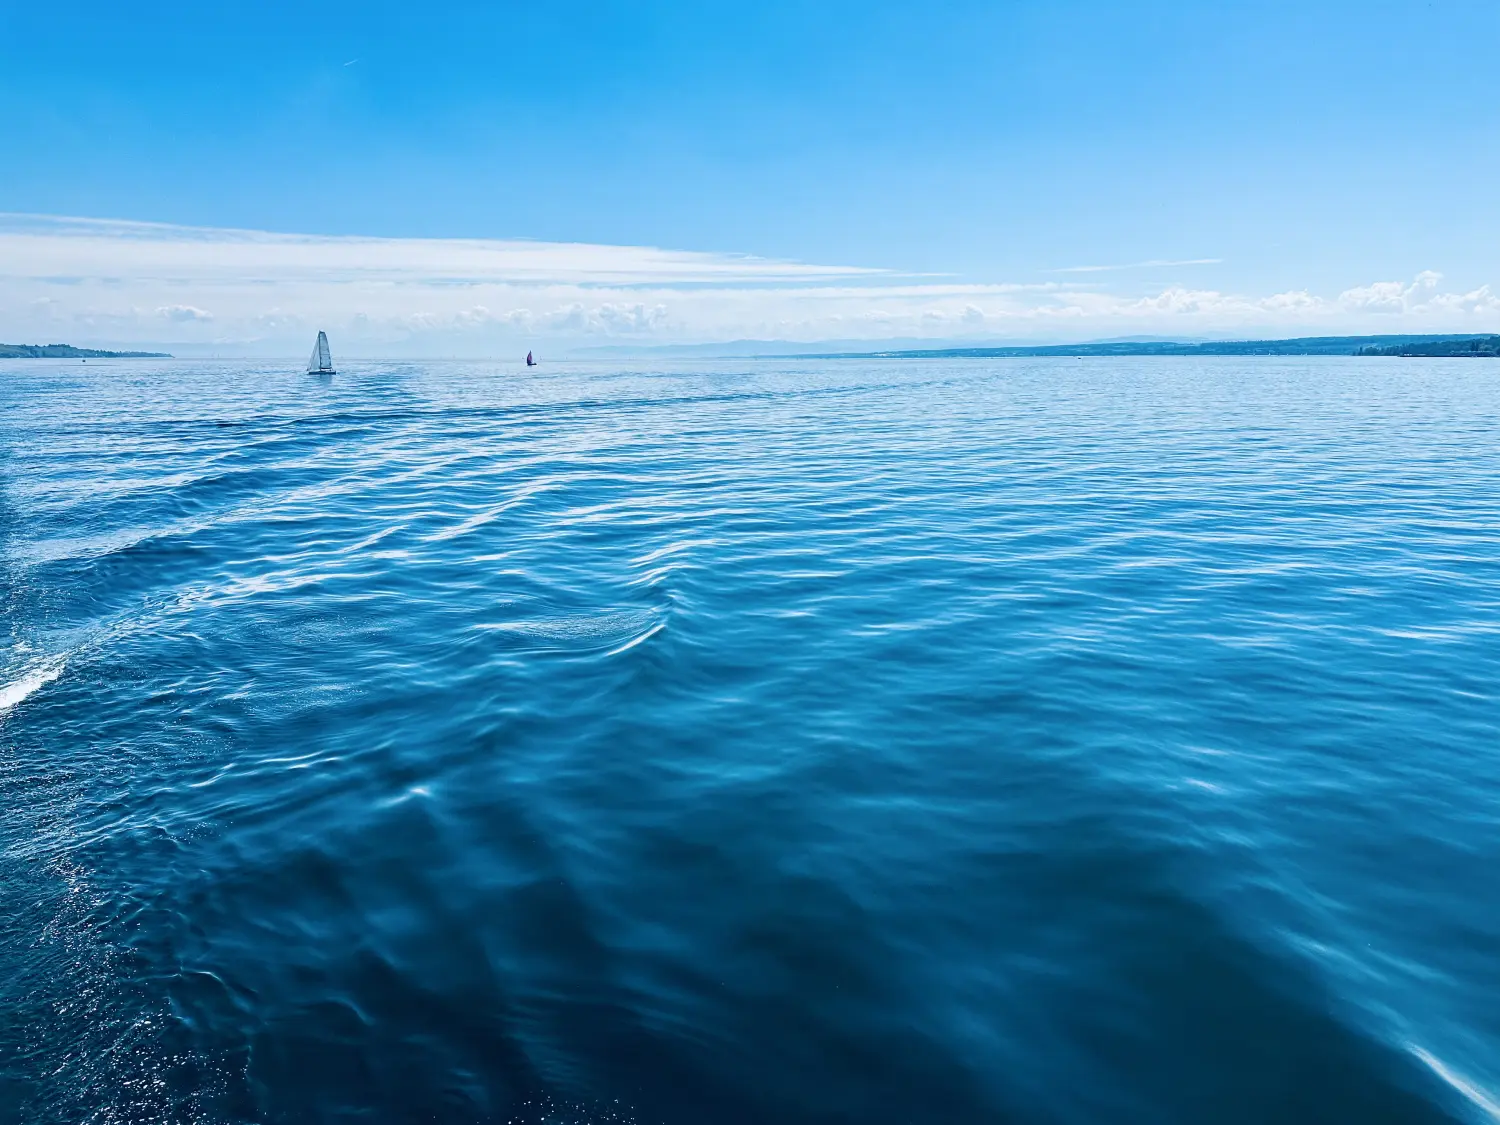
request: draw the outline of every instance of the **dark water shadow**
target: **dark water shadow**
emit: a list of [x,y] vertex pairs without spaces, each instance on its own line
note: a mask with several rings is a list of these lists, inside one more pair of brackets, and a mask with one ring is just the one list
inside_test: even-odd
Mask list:
[[[361,860],[310,849],[205,891],[183,916],[209,943],[185,939],[188,961],[218,964],[218,974],[185,973],[167,983],[185,1057],[214,1058],[213,1071],[231,1076],[218,1111],[272,1122],[509,1122],[628,1120],[666,1125],[896,1125],[908,1122],[1181,1122],[1401,1125],[1455,1120],[1442,1089],[1409,1055],[1386,1044],[1288,958],[1259,946],[1177,891],[1171,859],[1129,847],[1095,824],[1092,845],[1045,852],[973,852],[953,872],[969,909],[931,917],[907,932],[830,883],[748,865],[731,840],[697,847],[663,834],[648,851],[700,899],[662,912],[692,919],[684,953],[625,946],[524,808],[501,802],[489,823],[456,828],[415,808],[388,821]],[[962,1008],[963,1020],[945,1020],[924,990]],[[489,858],[490,873],[450,865],[455,855]],[[714,918],[749,919],[715,938]],[[426,875],[412,870],[411,855],[439,865]]]

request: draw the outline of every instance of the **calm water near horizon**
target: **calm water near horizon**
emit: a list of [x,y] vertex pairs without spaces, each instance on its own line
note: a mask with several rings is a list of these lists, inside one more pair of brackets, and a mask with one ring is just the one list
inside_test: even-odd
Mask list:
[[1484,1122],[1500,1117],[1500,365],[1484,360],[1283,359],[699,362],[649,366],[357,363],[322,381],[288,363],[4,361],[0,383],[0,1123],[617,1123],[621,1125]]

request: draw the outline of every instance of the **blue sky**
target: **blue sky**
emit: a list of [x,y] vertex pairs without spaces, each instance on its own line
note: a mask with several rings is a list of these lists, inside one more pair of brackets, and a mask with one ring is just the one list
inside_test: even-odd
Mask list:
[[[44,4],[0,3],[0,229],[0,333],[279,348],[317,318],[391,349],[464,324],[479,345],[539,336],[568,343],[761,338],[1071,339],[1120,334],[1212,335],[1312,331],[1500,330],[1500,64],[1500,4],[1462,0],[1211,4],[1110,2],[638,4]],[[714,276],[590,275],[575,259],[578,246],[680,250]],[[574,246],[562,275],[508,275],[513,239]],[[316,279],[275,257],[328,236],[353,236]],[[748,257],[810,266],[811,274],[728,269]],[[211,260],[162,272],[182,247],[208,245]],[[49,224],[15,215],[122,220],[159,226]],[[495,239],[481,266],[462,246]]]

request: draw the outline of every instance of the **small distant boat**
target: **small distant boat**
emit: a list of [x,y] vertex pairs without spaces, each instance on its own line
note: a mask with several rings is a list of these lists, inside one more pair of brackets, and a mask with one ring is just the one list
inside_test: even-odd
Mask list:
[[307,374],[334,374],[335,370],[332,362],[328,340],[325,331],[319,331],[314,349],[308,364]]
[[528,351],[526,358],[526,365],[529,367],[536,366],[536,362],[531,351]]

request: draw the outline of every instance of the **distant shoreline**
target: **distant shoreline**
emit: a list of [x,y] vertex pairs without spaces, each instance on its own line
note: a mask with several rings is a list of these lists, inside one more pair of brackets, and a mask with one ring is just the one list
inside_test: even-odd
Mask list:
[[[1274,340],[1205,341],[1135,340],[1049,345],[916,348],[860,351],[856,350],[753,353],[736,357],[713,355],[711,345],[694,345],[705,350],[698,358],[800,359],[805,360],[861,359],[1084,358],[1096,357],[1331,356],[1435,358],[1500,358],[1500,334],[1429,334],[1290,338]],[[171,353],[91,349],[62,344],[30,345],[0,344],[0,359],[171,359]]]
[[31,345],[0,344],[0,358],[173,358],[169,353],[83,349],[63,344]]
[[1116,342],[1014,347],[946,348],[880,351],[784,354],[764,358],[821,359],[906,359],[1178,356],[1302,356],[1323,355],[1439,357],[1500,357],[1500,335],[1465,334],[1461,335],[1403,335],[1301,338],[1280,340],[1185,342]]

